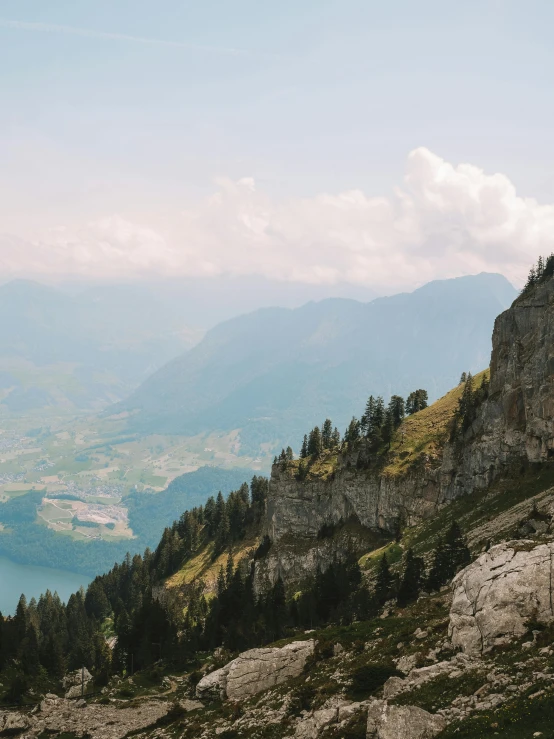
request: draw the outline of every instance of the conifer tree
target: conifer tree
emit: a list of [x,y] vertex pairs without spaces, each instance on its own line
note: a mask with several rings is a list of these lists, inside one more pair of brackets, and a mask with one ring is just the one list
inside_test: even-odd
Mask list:
[[304,459],[301,459],[299,463],[298,469],[297,478],[299,481],[303,481],[307,478],[308,470],[308,465]]
[[222,513],[215,536],[214,549],[214,558],[220,555],[228,545],[230,541],[230,529],[229,520],[226,507],[224,507]]
[[375,591],[375,599],[378,605],[381,606],[390,598],[392,586],[393,582],[386,553],[384,553],[380,560],[376,578]]
[[457,522],[454,520],[446,535],[445,539],[445,543],[448,553],[450,570],[448,574],[451,579],[458,570],[468,565],[471,561],[471,555],[465,539]]
[[404,607],[411,602],[416,601],[420,591],[422,576],[424,569],[424,564],[421,558],[415,556],[413,550],[409,549],[406,554],[404,564],[403,574],[398,592],[397,601],[399,606]]
[[411,415],[420,411],[427,407],[428,403],[428,394],[426,390],[422,389],[419,389],[410,393],[406,401],[406,414]]
[[397,395],[392,395],[388,406],[388,410],[390,414],[394,428],[398,428],[404,418],[405,414],[405,404],[404,400],[401,396]]
[[321,454],[322,450],[322,442],[320,429],[317,425],[310,433],[308,439],[308,455],[317,457]]
[[383,425],[385,418],[385,407],[384,400],[382,396],[378,396],[375,402],[374,410],[372,419],[370,421],[371,429],[371,433],[375,434],[380,430]]
[[303,440],[300,453],[300,459],[304,459],[309,456],[308,455],[308,438],[306,434],[305,434],[303,438]]
[[234,571],[234,563],[231,549],[229,551],[228,556],[226,564],[226,574],[225,578],[226,584],[226,588],[229,588],[233,579]]
[[322,445],[323,449],[330,449],[331,447],[333,429],[331,420],[327,418],[324,422],[322,426],[321,435]]
[[438,590],[444,585],[451,581],[455,574],[461,569],[470,563],[471,557],[466,540],[461,531],[458,523],[454,521],[444,537],[439,540],[437,547],[434,551],[433,556],[432,565],[427,580],[427,587],[431,590]]
[[344,437],[345,442],[349,443],[353,443],[357,441],[360,437],[360,421],[353,416],[346,431]]
[[370,436],[372,432],[372,423],[374,418],[375,410],[375,399],[371,394],[366,404],[365,410],[361,420],[361,431],[364,436]]
[[381,428],[381,438],[388,446],[390,448],[394,434],[395,429],[395,425],[393,415],[390,408],[386,408],[385,414],[384,421]]
[[449,568],[447,551],[444,539],[442,536],[438,542],[437,546],[433,552],[433,557],[431,567],[427,576],[426,587],[429,591],[438,591],[447,581]]

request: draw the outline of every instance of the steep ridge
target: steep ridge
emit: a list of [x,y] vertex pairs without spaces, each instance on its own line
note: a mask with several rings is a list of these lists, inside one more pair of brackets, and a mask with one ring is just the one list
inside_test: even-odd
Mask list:
[[[406,429],[401,426],[384,465],[371,458],[368,446],[363,440],[351,448],[347,448],[326,466],[320,463],[306,480],[299,481],[297,463],[274,465],[269,486],[265,532],[273,544],[268,556],[257,564],[257,586],[261,591],[277,580],[296,581],[312,573],[317,566],[325,569],[333,557],[342,552],[347,543],[355,543],[361,552],[368,545],[368,536],[394,535],[403,527],[430,517],[443,505],[461,496],[487,487],[497,478],[513,469],[548,460],[554,455],[554,280],[549,279],[519,297],[510,308],[496,319],[493,335],[489,395],[477,410],[476,418],[462,437],[452,441],[445,432],[453,415],[454,402],[444,411],[442,428],[437,427],[435,453],[431,455],[424,449],[399,471],[394,463],[409,453],[401,448]],[[432,408],[418,414],[424,418],[432,413]],[[333,530],[333,536],[321,536],[325,530]],[[461,389],[453,391],[452,400],[461,394]]]

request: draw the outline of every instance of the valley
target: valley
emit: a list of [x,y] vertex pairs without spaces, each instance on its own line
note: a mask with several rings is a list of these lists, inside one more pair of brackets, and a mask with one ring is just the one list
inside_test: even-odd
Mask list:
[[[94,575],[127,551],[140,551],[155,541],[165,523],[164,514],[179,516],[182,507],[181,501],[203,502],[206,495],[215,493],[230,480],[239,484],[269,465],[269,458],[240,455],[240,435],[238,431],[205,433],[192,437],[161,435],[130,435],[125,431],[126,413],[113,416],[63,414],[45,411],[24,414],[1,413],[0,422],[0,553],[28,565],[43,564],[45,556],[50,566],[65,568],[68,554],[77,571]],[[81,546],[88,543],[95,546],[95,553]],[[195,487],[194,479],[201,479],[200,488]]]

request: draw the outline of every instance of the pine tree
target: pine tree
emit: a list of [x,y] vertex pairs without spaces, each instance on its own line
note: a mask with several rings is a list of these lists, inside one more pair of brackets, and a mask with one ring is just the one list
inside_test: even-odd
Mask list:
[[357,441],[360,437],[360,421],[353,416],[346,431],[344,437],[345,442],[349,443],[353,443]]
[[322,449],[322,442],[320,429],[316,426],[310,433],[308,439],[308,455],[317,457],[321,455]]
[[427,580],[427,587],[431,590],[438,590],[444,585],[451,581],[455,574],[462,568],[468,565],[471,561],[471,557],[466,540],[462,533],[458,524],[454,520],[445,537],[440,539],[437,547],[434,551],[432,565]]
[[308,438],[306,434],[305,434],[303,438],[303,440],[300,453],[300,459],[304,459],[308,457]]
[[471,561],[471,555],[465,538],[462,533],[458,523],[454,521],[447,533],[445,539],[445,544],[448,552],[450,569],[449,574],[450,579],[455,575],[458,570],[468,565]]
[[393,582],[386,553],[384,553],[379,563],[377,574],[374,594],[376,602],[380,606],[384,604],[389,599],[391,592]]
[[323,449],[330,449],[332,442],[332,437],[333,429],[331,420],[327,418],[324,422],[322,426],[321,435],[322,445]]
[[405,414],[405,403],[402,397],[397,395],[393,395],[389,401],[388,410],[392,419],[392,422],[395,429],[399,426],[404,418]]
[[441,537],[436,548],[433,553],[433,557],[431,566],[426,583],[426,588],[430,591],[438,591],[448,580],[449,567],[447,550],[444,539]]
[[304,459],[301,459],[299,463],[298,469],[297,478],[299,481],[303,481],[307,478],[308,472],[308,465]]
[[226,573],[225,577],[226,587],[229,588],[233,579],[234,571],[234,563],[232,553],[230,549],[228,555],[226,566]]
[[375,402],[373,416],[369,421],[371,429],[371,434],[375,435],[379,433],[382,427],[385,420],[385,407],[384,400],[382,396],[378,396]]
[[341,443],[341,437],[337,427],[335,427],[332,434],[331,444],[331,448],[335,449],[339,447]]
[[413,550],[409,549],[406,554],[405,559],[402,579],[398,591],[397,602],[400,607],[404,607],[411,602],[416,601],[420,591],[422,576],[424,569],[424,564],[421,558],[415,556]]
[[411,415],[420,411],[427,407],[428,403],[428,394],[426,390],[422,389],[419,389],[410,393],[406,401],[406,414]]
[[364,436],[370,436],[372,432],[372,424],[374,416],[375,410],[375,399],[371,394],[366,404],[365,410],[361,420],[361,431]]
[[292,461],[294,460],[294,456],[292,448],[288,446],[285,451],[285,458],[287,462]]
[[222,513],[222,517],[220,521],[215,535],[214,550],[214,559],[223,552],[230,542],[230,525],[226,507],[224,507]]
[[392,412],[390,408],[386,408],[385,414],[384,421],[381,428],[381,437],[383,441],[387,444],[389,449],[391,445],[393,437],[394,437],[395,425]]
[[218,573],[217,582],[217,593],[218,599],[223,594],[226,589],[226,580],[225,573],[222,566],[221,566]]

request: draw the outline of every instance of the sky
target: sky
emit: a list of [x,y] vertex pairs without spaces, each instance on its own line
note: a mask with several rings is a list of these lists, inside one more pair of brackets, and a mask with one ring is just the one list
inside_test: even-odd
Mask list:
[[423,0],[302,0],[261,3],[257,0],[93,0],[0,0],[0,278],[31,277],[46,280],[135,281],[170,278],[252,277],[310,286],[355,286],[381,293],[414,288],[430,280],[486,271],[501,272],[519,286],[538,255],[551,253],[554,230],[554,97],[552,93],[554,4],[548,1],[468,0],[463,3]]

